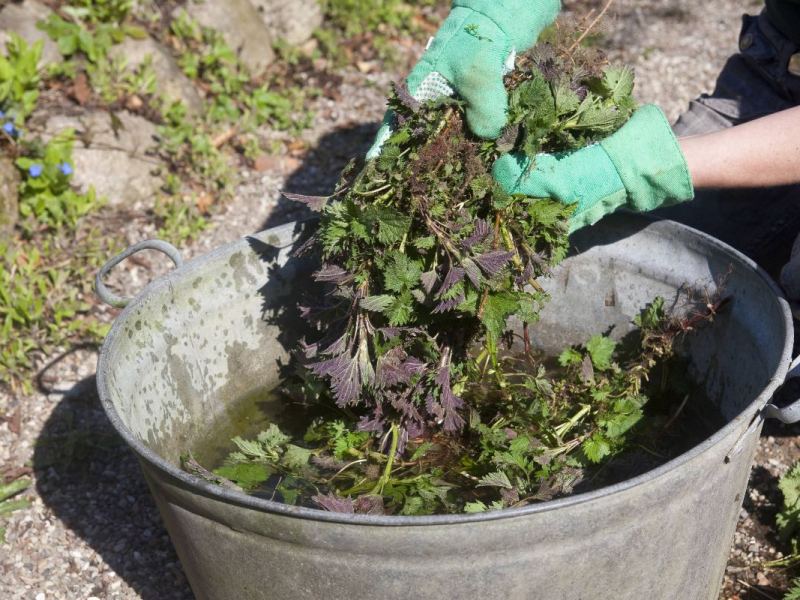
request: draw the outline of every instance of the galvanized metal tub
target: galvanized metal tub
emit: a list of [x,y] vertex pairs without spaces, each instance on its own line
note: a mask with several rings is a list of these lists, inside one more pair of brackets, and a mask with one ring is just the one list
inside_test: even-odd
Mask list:
[[275,386],[286,358],[287,328],[265,322],[264,310],[292,304],[309,265],[286,257],[302,226],[291,225],[269,230],[191,261],[146,288],[117,319],[103,347],[97,377],[100,396],[111,422],[140,458],[142,468],[196,596],[201,599],[476,598],[563,600],[615,599],[716,600],[761,425],[764,408],[789,370],[793,337],[790,312],[777,287],[753,262],[712,238],[670,221],[652,222],[639,216],[616,216],[573,237],[578,254],[566,260],[547,284],[553,298],[533,336],[546,347],[559,348],[615,326],[618,336],[630,328],[630,318],[657,294],[671,299],[684,283],[705,285],[732,268],[725,290],[734,299],[728,312],[691,342],[692,366],[729,423],[704,443],[657,469],[612,487],[519,509],[478,514],[413,517],[346,515],[284,505],[219,488],[181,471],[178,458],[233,403],[255,389]]

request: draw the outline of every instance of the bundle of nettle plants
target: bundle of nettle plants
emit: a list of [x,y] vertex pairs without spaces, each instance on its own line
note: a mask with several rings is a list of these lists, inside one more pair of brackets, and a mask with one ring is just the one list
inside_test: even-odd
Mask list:
[[[544,43],[517,59],[517,69],[505,78],[510,97],[508,129],[496,142],[477,139],[466,127],[462,103],[450,98],[420,104],[398,85],[389,101],[397,122],[378,159],[368,162],[361,171],[346,169],[334,194],[316,207],[322,215],[312,245],[322,260],[314,278],[325,287],[299,308],[314,330],[297,350],[298,372],[282,388],[288,406],[301,406],[308,417],[304,434],[289,435],[277,422],[253,439],[234,438],[235,449],[215,472],[219,482],[280,501],[348,513],[416,515],[484,511],[518,506],[567,494],[606,462],[632,446],[647,447],[678,407],[665,387],[667,363],[676,360],[675,345],[683,335],[713,317],[715,305],[704,300],[678,317],[669,315],[663,299],[655,298],[634,321],[638,327],[622,344],[600,334],[551,358],[536,353],[530,331],[548,297],[537,282],[567,255],[569,218],[573,208],[548,199],[506,194],[492,179],[491,166],[501,153],[515,151],[529,155],[578,149],[606,137],[623,125],[635,109],[632,71],[608,65],[595,53],[561,51]],[[652,418],[645,418],[648,403],[661,405]],[[651,374],[664,371],[654,386]]]

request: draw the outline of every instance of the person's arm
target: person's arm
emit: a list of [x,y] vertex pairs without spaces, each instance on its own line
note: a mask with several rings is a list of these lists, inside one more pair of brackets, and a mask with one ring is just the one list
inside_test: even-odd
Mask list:
[[754,121],[717,132],[678,139],[686,161],[695,188],[746,188],[767,187],[800,183],[800,107],[794,107]]

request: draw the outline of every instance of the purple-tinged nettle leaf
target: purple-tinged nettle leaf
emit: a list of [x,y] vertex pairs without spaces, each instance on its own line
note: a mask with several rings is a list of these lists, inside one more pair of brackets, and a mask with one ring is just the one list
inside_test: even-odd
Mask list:
[[326,264],[313,275],[315,280],[319,282],[330,282],[338,285],[344,283],[352,278],[352,275],[337,265]]
[[378,515],[382,515],[386,514],[383,502],[383,498],[379,495],[366,494],[356,498],[353,504],[354,509],[357,514]]
[[372,386],[375,381],[375,373],[370,356],[366,337],[362,337],[357,355],[359,366],[359,371],[360,385]]
[[308,368],[319,377],[329,376],[337,405],[343,407],[357,404],[361,387],[361,373],[359,367],[359,353],[354,357],[343,354],[329,359],[310,364]]
[[416,114],[419,110],[422,104],[412,96],[405,81],[394,82],[393,86],[397,97],[401,104]]
[[475,261],[490,278],[500,272],[514,255],[513,253],[504,251],[497,250],[495,251],[491,251],[475,257]]
[[484,241],[491,231],[486,221],[482,219],[478,219],[475,224],[475,228],[472,234],[461,242],[462,247],[466,250],[470,250],[478,244]]
[[320,212],[328,201],[330,197],[328,196],[310,196],[285,192],[281,192],[283,196],[290,200],[304,204],[311,210],[315,212]]
[[299,341],[299,347],[301,352],[306,359],[310,359],[316,357],[318,353],[318,343],[313,343],[309,344],[304,340]]
[[436,306],[432,312],[432,314],[441,314],[450,311],[454,309],[463,302],[466,298],[463,292],[456,297],[449,300],[443,301]]
[[422,284],[423,289],[428,295],[432,292],[435,286],[438,281],[438,276],[435,270],[426,272],[421,275],[420,280]]
[[441,405],[435,398],[432,393],[429,392],[427,396],[425,401],[426,409],[427,413],[432,417],[438,422],[442,421],[444,418],[444,411]]
[[312,499],[319,507],[327,511],[350,514],[354,514],[354,503],[352,499],[340,497],[332,493],[324,495],[320,494],[313,496]]
[[448,348],[443,352],[442,362],[435,380],[440,387],[440,402],[444,413],[443,426],[444,430],[452,432],[457,431],[464,427],[465,421],[458,412],[459,408],[463,407],[464,403],[462,399],[454,394],[452,390],[450,378],[450,353]]
[[418,375],[424,373],[426,369],[427,364],[421,360],[415,357],[411,356],[405,362],[405,368],[410,374],[414,375]]
[[409,382],[411,378],[411,374],[405,369],[405,361],[408,354],[399,346],[390,350],[378,359],[376,378],[376,386],[379,388],[385,388],[400,384],[405,384]]
[[398,327],[384,327],[376,330],[388,340],[394,339],[400,336],[404,328]]
[[480,289],[481,284],[483,279],[478,265],[470,258],[465,258],[462,263],[464,269],[468,278],[472,283],[476,289]]
[[386,423],[382,415],[382,411],[379,403],[371,415],[366,415],[361,417],[357,425],[357,430],[382,434],[385,430]]
[[349,332],[350,331],[345,331],[342,335],[319,351],[323,354],[333,356],[337,356],[351,351],[353,339]]
[[515,282],[517,286],[522,287],[528,284],[529,280],[533,277],[534,273],[532,262],[528,261],[522,273],[516,277]]
[[458,267],[451,267],[446,275],[442,284],[437,293],[439,297],[450,289],[464,278],[465,274],[465,269]]

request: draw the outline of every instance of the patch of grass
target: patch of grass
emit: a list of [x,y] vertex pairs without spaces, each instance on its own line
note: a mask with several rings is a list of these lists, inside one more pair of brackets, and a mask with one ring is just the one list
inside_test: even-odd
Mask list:
[[157,237],[176,244],[197,238],[199,234],[205,230],[209,224],[208,220],[203,216],[196,203],[187,202],[175,197],[162,196],[158,199],[154,208],[154,213],[158,226]]
[[[32,483],[30,479],[26,477],[22,477],[0,486],[0,517],[8,515],[17,510],[29,507],[30,501],[26,499],[14,499],[14,497],[28,489]],[[0,526],[0,545],[5,544],[5,533],[6,531],[4,526]]]
[[359,47],[360,52],[364,53],[365,45],[369,47],[369,53],[391,67],[397,60],[397,53],[392,39],[418,36],[424,33],[419,20],[421,9],[429,9],[448,5],[441,0],[319,0],[324,14],[324,24],[314,34],[322,54],[336,65],[341,67],[351,63],[352,59],[344,49],[349,45],[356,43]]
[[72,343],[100,341],[109,328],[90,315],[91,305],[84,300],[91,291],[91,281],[106,252],[106,246],[97,234],[78,242],[65,236],[40,236],[37,243],[27,242],[13,247],[5,243],[0,244],[0,381],[13,391],[32,392],[32,374],[38,358],[57,348]]

